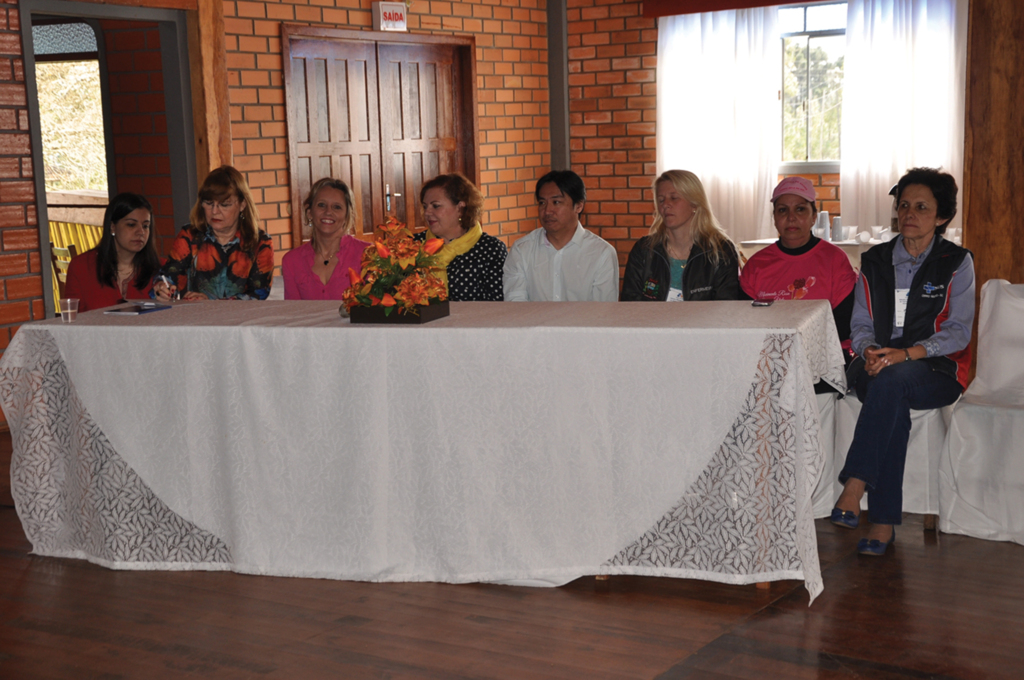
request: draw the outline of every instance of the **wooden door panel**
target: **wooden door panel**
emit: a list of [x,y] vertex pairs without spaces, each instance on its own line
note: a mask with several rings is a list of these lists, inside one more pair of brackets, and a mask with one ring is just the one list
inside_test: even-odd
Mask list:
[[[289,96],[289,122],[293,175],[293,214],[304,220],[301,206],[312,184],[322,177],[331,176],[345,181],[352,189],[360,224],[356,231],[371,233],[374,225],[383,220],[377,82],[375,49],[373,44],[310,39],[290,40],[290,81],[285,85]],[[294,227],[300,220],[293,220],[293,233],[300,231]],[[295,247],[301,241],[293,239]]]
[[423,183],[438,174],[459,171],[476,181],[475,72],[473,66],[474,43],[466,38],[440,39],[429,36],[399,36],[290,25],[282,26],[288,123],[293,217],[293,248],[301,243],[302,202],[313,182],[326,175],[340,178],[351,186],[364,235],[385,219],[385,200],[390,197],[390,213],[412,226],[419,222],[418,193]]
[[393,209],[398,217],[409,224],[419,223],[418,196],[423,183],[439,174],[465,170],[459,156],[457,114],[462,105],[456,94],[462,91],[458,82],[457,49],[449,45],[414,45],[381,43],[378,48],[381,101],[382,157],[385,181],[389,183],[393,194]]

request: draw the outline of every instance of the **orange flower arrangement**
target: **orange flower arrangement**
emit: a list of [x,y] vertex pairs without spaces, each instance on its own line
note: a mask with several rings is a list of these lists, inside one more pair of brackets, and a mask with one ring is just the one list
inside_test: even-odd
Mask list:
[[403,223],[390,216],[385,222],[374,229],[374,243],[363,252],[360,274],[350,267],[349,274],[351,285],[344,293],[342,299],[347,312],[357,306],[383,306],[385,315],[390,315],[396,308],[400,314],[418,314],[417,307],[447,300],[447,286],[438,274],[442,270],[433,256],[444,244],[442,239],[431,239],[424,242],[416,241],[411,230]]

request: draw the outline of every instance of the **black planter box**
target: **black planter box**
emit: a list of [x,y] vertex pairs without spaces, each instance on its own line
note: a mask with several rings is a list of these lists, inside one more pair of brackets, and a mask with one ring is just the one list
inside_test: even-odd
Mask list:
[[390,315],[385,315],[385,306],[374,306],[370,307],[360,306],[353,307],[350,311],[350,317],[351,323],[377,324],[421,324],[445,317],[449,315],[449,301],[443,301],[424,306],[416,306],[418,314],[407,313],[401,314],[396,306]]

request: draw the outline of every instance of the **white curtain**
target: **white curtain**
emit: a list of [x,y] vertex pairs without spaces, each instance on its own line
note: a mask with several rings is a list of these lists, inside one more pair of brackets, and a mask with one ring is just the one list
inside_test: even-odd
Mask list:
[[[848,5],[847,44],[844,73],[841,179],[841,212],[844,224],[862,228],[889,224],[892,204],[888,191],[907,169],[920,166],[940,167],[953,175],[962,188],[967,24],[967,0],[850,0]],[[959,215],[949,227],[960,228]]]
[[777,26],[776,7],[672,16],[659,19],[657,75],[657,172],[676,168],[690,170],[701,178],[717,217],[735,242],[774,235],[769,199],[776,182],[781,143],[781,108],[778,103],[778,92],[781,86],[781,41]]

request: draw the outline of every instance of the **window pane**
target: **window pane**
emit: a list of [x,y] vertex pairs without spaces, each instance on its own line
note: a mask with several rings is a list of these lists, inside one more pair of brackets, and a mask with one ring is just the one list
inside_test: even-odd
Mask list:
[[817,31],[841,29],[845,30],[846,26],[847,12],[847,7],[846,3],[831,4],[807,7],[807,31]]
[[808,52],[808,136],[809,160],[840,160],[840,132],[845,36],[810,38]]
[[784,55],[783,92],[783,162],[808,161],[807,144],[808,40],[807,36],[795,36],[783,40]]
[[32,25],[34,55],[95,53],[98,49],[95,31],[86,23],[66,23],[60,24]]
[[107,190],[107,172],[99,61],[37,62],[36,73],[45,183],[46,191]]
[[778,15],[778,23],[780,34],[804,32],[804,8],[799,7],[795,8],[784,8],[779,10]]

